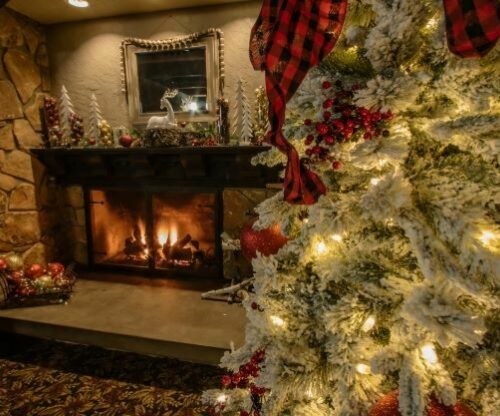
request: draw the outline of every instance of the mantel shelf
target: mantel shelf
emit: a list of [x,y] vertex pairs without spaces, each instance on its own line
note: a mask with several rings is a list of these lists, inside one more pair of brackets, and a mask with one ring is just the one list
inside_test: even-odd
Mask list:
[[176,187],[207,187],[221,189],[228,187],[264,187],[269,183],[279,182],[280,167],[273,168],[251,165],[252,157],[267,150],[269,147],[251,146],[219,146],[215,147],[179,147],[157,148],[101,148],[81,149],[77,148],[31,149],[32,155],[42,162],[50,174],[60,183],[65,185],[104,186],[130,185],[141,186],[146,184]]

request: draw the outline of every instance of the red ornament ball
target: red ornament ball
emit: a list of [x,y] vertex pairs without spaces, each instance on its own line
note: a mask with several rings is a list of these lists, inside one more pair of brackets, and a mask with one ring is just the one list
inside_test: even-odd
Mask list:
[[53,278],[63,274],[65,270],[65,266],[60,263],[49,263],[47,266],[47,271],[49,275]]
[[328,81],[324,81],[322,84],[323,89],[327,89],[331,88],[331,83]]
[[36,264],[36,263],[31,265],[27,266],[24,272],[25,277],[29,278],[30,279],[35,279],[43,275],[44,273],[44,269],[40,264]]
[[[438,401],[433,395],[431,397],[426,409],[426,416],[478,416],[475,412],[463,403],[459,402],[452,406],[446,406]],[[381,398],[378,402],[374,404],[369,413],[369,416],[401,416],[399,409],[399,391],[395,390]]]
[[119,141],[120,145],[127,148],[131,147],[132,144],[134,140],[132,136],[128,135],[122,135],[119,139]]
[[276,254],[282,246],[283,247],[288,241],[288,238],[283,235],[278,224],[275,225],[260,231],[254,230],[252,227],[256,220],[256,218],[245,225],[242,230],[240,235],[241,249],[243,255],[246,259],[251,260],[256,257],[258,252],[265,256]]
[[2,258],[0,258],[0,271],[5,271],[8,267],[6,260]]

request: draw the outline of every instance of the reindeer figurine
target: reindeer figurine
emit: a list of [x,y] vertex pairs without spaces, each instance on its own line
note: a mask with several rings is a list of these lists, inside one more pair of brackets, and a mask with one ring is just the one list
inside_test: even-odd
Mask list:
[[178,93],[178,89],[172,89],[168,88],[165,92],[160,102],[160,109],[165,110],[166,108],[168,114],[162,117],[160,116],[154,116],[150,118],[147,125],[147,129],[166,129],[177,128],[177,125],[173,108],[169,100],[170,98],[174,98]]

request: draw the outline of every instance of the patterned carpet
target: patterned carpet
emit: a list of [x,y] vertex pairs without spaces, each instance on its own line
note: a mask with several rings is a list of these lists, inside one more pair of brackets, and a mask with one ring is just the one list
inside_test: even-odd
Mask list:
[[99,348],[20,337],[0,333],[0,416],[154,416],[196,416],[204,414],[200,400],[201,393],[204,389],[217,387],[219,383],[221,371],[215,367],[186,363],[175,360],[107,350]]

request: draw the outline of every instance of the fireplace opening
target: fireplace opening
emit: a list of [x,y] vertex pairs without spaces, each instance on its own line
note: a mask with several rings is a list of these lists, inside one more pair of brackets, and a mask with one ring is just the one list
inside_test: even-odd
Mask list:
[[92,189],[87,192],[87,206],[90,220],[88,232],[90,237],[89,254],[90,266],[121,269],[139,269],[163,275],[218,277],[221,273],[221,251],[219,219],[219,196],[217,192],[163,191],[159,192],[109,189]]

